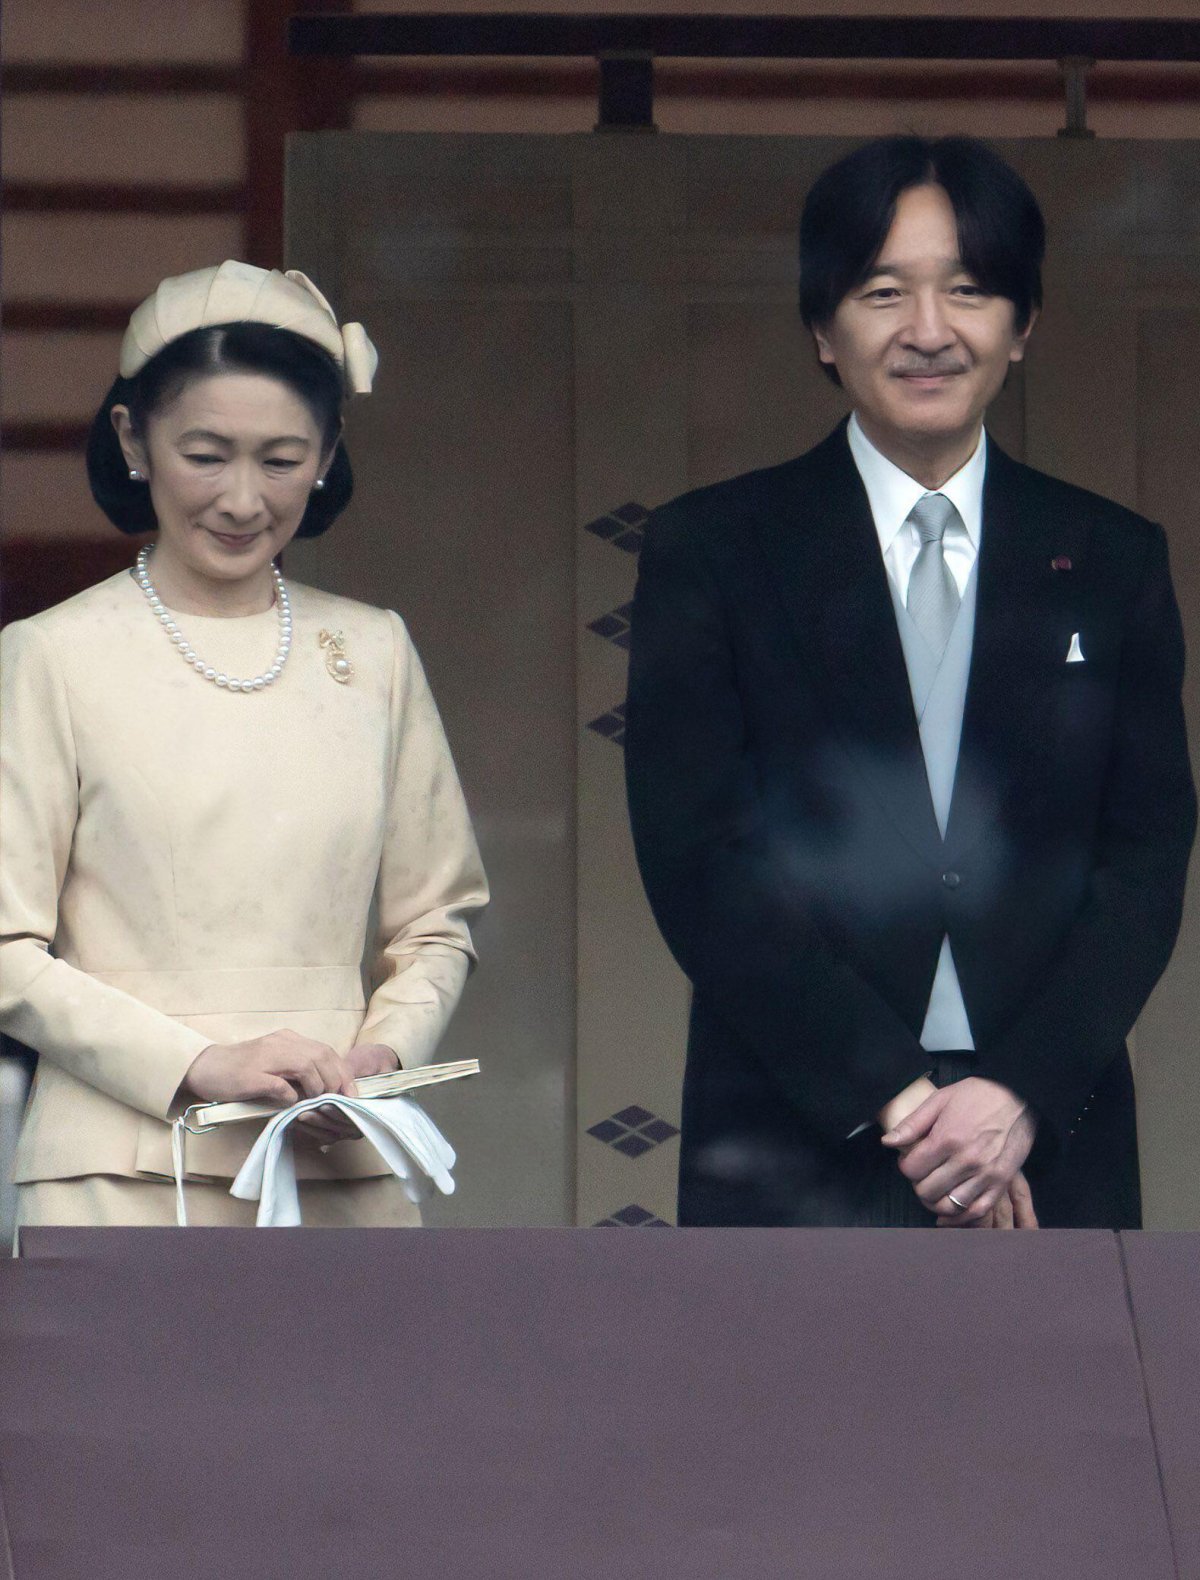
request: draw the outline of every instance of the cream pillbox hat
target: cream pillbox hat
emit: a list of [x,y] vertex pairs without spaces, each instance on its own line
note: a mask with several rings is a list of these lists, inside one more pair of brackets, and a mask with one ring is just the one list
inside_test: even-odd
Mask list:
[[121,377],[131,378],[168,344],[193,330],[211,325],[250,321],[287,329],[322,346],[341,367],[348,394],[369,394],[379,358],[361,323],[339,325],[328,300],[301,271],[267,270],[230,259],[222,263],[163,280],[152,295],[134,310],[122,343],[119,364]]

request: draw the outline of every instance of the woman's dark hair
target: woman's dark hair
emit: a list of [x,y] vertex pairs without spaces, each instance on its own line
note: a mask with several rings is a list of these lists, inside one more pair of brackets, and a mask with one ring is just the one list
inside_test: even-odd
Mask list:
[[322,534],[347,505],[353,492],[352,469],[340,435],[343,376],[332,356],[314,342],[291,331],[266,324],[248,321],[198,328],[166,344],[132,379],[118,378],[108,392],[91,426],[86,453],[88,478],[95,501],[117,527],[132,535],[154,530],[158,524],[146,483],[132,481],[110,416],[114,405],[127,405],[135,434],[144,441],[148,419],[176,398],[193,379],[231,372],[260,374],[280,380],[306,404],[321,434],[323,447],[337,443],[323,489],[312,494],[296,536],[311,537]]
[[[891,228],[898,199],[908,188],[935,183],[945,190],[956,216],[960,259],[983,290],[1013,301],[1017,333],[1024,331],[1042,300],[1041,266],[1045,250],[1045,224],[1036,198],[1018,173],[981,140],[962,136],[932,140],[914,136],[893,136],[868,142],[825,170],[809,192],[800,221],[800,312],[806,328],[828,325],[844,297],[867,278]],[[836,370],[824,364],[827,373],[837,382]]]

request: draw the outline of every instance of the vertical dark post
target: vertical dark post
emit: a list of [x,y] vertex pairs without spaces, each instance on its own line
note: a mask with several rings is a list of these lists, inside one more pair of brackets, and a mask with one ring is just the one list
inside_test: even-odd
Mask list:
[[1094,138],[1095,132],[1086,125],[1086,75],[1088,70],[1096,64],[1094,58],[1082,56],[1063,57],[1059,62],[1063,75],[1066,97],[1066,126],[1058,131],[1058,137],[1081,139]]
[[327,56],[302,60],[288,53],[286,29],[291,15],[315,12],[351,13],[352,0],[246,0],[244,14],[245,85],[243,111],[247,153],[243,256],[249,262],[268,268],[281,266],[283,245],[284,147],[288,132],[345,128],[351,124],[353,102],[353,62],[349,57]]
[[595,128],[597,132],[618,131],[652,132],[656,130],[653,117],[654,62],[652,54],[640,52],[613,52],[600,55],[599,118]]

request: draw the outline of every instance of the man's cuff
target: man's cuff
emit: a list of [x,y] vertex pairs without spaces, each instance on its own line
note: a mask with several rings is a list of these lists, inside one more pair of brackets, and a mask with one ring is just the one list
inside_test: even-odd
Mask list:
[[[932,1069],[904,1088],[878,1111],[877,1122],[885,1133],[893,1128],[914,1111],[937,1090],[931,1081]],[[850,1134],[856,1135],[871,1125],[869,1120]]]

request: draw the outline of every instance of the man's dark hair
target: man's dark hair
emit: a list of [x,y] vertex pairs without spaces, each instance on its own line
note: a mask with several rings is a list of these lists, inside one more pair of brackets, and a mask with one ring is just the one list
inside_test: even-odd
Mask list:
[[[1041,266],[1045,249],[1045,225],[1037,200],[1022,178],[983,141],[963,136],[928,139],[915,136],[895,136],[869,141],[825,170],[809,191],[800,221],[800,312],[806,328],[828,325],[843,298],[867,278],[891,228],[898,199],[908,188],[935,183],[945,190],[956,215],[961,263],[984,291],[1013,301],[1017,333],[1024,330],[1041,304]],[[837,382],[836,370],[825,365],[826,372]]]
[[166,344],[132,379],[117,378],[93,419],[87,446],[87,472],[94,499],[117,528],[132,535],[155,530],[158,524],[146,483],[132,481],[110,416],[115,405],[127,405],[134,433],[144,441],[148,419],[173,401],[192,380],[232,372],[262,374],[282,382],[306,404],[321,434],[324,448],[337,444],[322,490],[313,492],[296,536],[313,537],[323,533],[351,500],[354,479],[344,443],[340,441],[343,382],[337,363],[320,345],[291,331],[256,322],[245,321],[196,329]]

